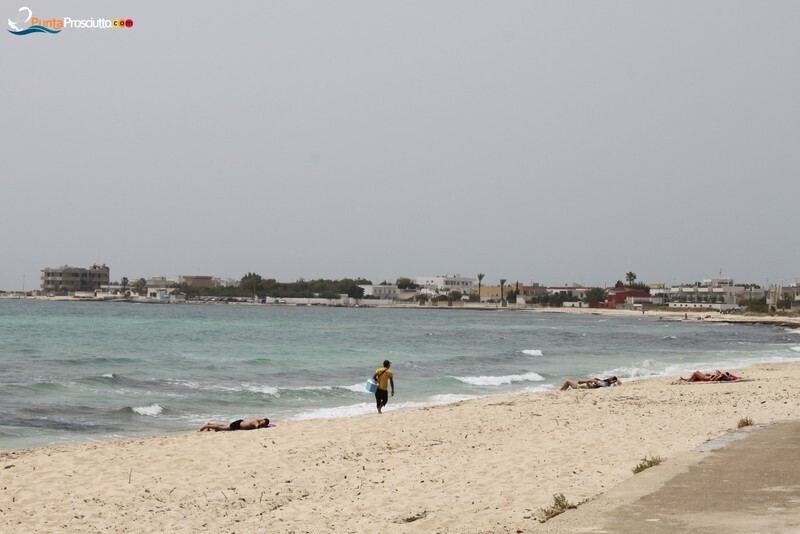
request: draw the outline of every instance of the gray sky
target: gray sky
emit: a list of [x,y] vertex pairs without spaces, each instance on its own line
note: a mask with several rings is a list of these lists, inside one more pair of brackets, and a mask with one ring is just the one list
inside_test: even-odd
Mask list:
[[[402,276],[486,273],[485,284],[505,278],[523,283],[609,285],[633,270],[642,282],[690,282],[722,274],[743,282],[793,282],[800,274],[800,249],[797,239],[800,159],[800,2],[753,2],[393,1],[130,2],[2,0],[0,58],[3,127],[0,131],[0,289],[38,288],[41,268],[106,262],[114,279],[198,273],[237,278],[250,271],[281,280],[364,276],[378,282]],[[4,29],[23,4],[39,17],[132,18],[135,27],[123,30],[66,29],[59,34],[15,36]]]

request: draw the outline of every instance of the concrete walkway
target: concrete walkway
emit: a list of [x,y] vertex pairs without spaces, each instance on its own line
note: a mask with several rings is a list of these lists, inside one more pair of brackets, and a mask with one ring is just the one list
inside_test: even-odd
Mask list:
[[800,420],[763,427],[751,427],[729,434],[636,475],[631,479],[597,498],[550,520],[533,531],[552,533],[714,533],[800,533]]

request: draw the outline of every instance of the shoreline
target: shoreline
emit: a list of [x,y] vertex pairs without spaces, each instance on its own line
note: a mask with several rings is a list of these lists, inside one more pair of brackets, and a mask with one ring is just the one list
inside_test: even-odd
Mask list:
[[[435,395],[423,398],[414,397],[392,404],[389,411],[410,411],[454,404],[464,399],[491,398],[528,392],[539,394],[556,390],[565,378],[577,379],[589,374],[618,373],[625,383],[664,377],[671,373],[689,373],[695,369],[678,365],[659,369],[644,367],[599,367],[581,372],[567,370],[559,374],[547,375],[547,379],[539,377],[542,382],[524,383],[505,392],[485,391],[471,395],[455,395],[445,400],[439,400]],[[51,440],[37,439],[24,440],[24,436],[10,437],[0,452],[52,446],[65,446],[98,443],[116,440],[139,439],[162,436],[174,436],[186,431],[185,420],[175,424],[168,423],[156,429],[149,427],[137,427],[130,431],[102,434],[98,433],[89,436],[78,433],[56,437]],[[669,316],[654,313],[646,314],[630,310],[612,310],[584,308],[552,308],[512,309],[502,311],[541,314],[592,315],[594,322],[600,316],[624,317],[654,323],[663,318],[665,323],[670,322],[708,323],[715,322],[768,325],[795,329],[795,325],[776,320],[772,322],[741,317],[731,321],[726,314],[703,320],[702,313],[696,313],[697,317],[686,320],[683,312]],[[305,411],[287,412],[276,406],[274,415],[284,421],[301,421],[340,420],[361,415],[368,415],[372,410],[370,402],[361,403],[353,400],[356,404],[342,404]],[[800,360],[795,352],[800,351],[800,347],[792,347],[794,351],[789,356],[769,358],[745,358],[746,362],[739,363],[726,360],[703,360],[705,365],[712,367],[732,367],[754,363],[764,363]],[[191,420],[199,425],[211,418],[215,419],[220,417],[204,413]],[[221,416],[224,420],[239,417],[239,413],[235,412]],[[137,404],[131,404],[125,409],[132,409],[144,416]],[[142,408],[162,410],[162,406],[154,405]],[[354,386],[336,386],[362,389],[360,382]],[[698,324],[699,332],[704,328]],[[431,309],[421,307],[412,309]],[[497,311],[495,307],[488,311]]]
[[790,328],[800,328],[800,316],[729,314],[725,315],[715,311],[707,310],[657,308],[641,311],[621,309],[578,307],[529,307],[519,308],[514,306],[502,307],[495,303],[489,304],[470,304],[463,306],[420,306],[416,304],[399,303],[387,304],[370,304],[368,299],[357,305],[311,304],[286,303],[282,304],[254,304],[250,302],[198,302],[194,301],[168,302],[152,300],[57,297],[43,297],[39,296],[19,297],[0,296],[0,300],[29,300],[39,302],[78,302],[175,305],[236,306],[275,308],[357,308],[468,311],[482,311],[592,315],[604,315],[626,317],[649,317],[658,316],[669,317],[669,320],[680,320],[784,326]]
[[738,420],[749,417],[758,425],[795,420],[800,401],[790,393],[800,378],[800,362],[756,365],[733,371],[744,379],[733,383],[678,383],[676,377],[645,379],[602,390],[557,391],[486,397],[447,405],[332,420],[278,422],[274,429],[226,433],[197,433],[108,442],[14,450],[0,453],[0,507],[10,528],[30,531],[59,529],[136,531],[151,530],[251,530],[268,528],[275,532],[364,531],[382,521],[403,532],[494,532],[537,531],[537,511],[551,504],[554,493],[562,493],[573,503],[585,502],[633,476],[631,470],[645,455],[669,459],[736,428]]

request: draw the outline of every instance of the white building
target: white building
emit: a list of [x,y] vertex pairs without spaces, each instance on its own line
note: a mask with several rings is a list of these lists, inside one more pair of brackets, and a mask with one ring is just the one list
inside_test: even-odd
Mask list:
[[560,294],[566,297],[576,298],[577,299],[583,301],[590,288],[588,288],[576,283],[572,283],[564,286],[550,286],[546,288],[548,294],[553,295]]
[[387,284],[381,284],[377,285],[372,285],[372,295],[381,299],[397,299],[400,295],[401,292],[397,285]]
[[363,297],[373,297],[386,300],[394,300],[400,298],[402,292],[396,285],[388,284],[380,284],[374,285],[357,285],[364,290]]
[[800,285],[795,283],[788,286],[778,285],[770,285],[767,295],[767,304],[776,310],[781,309],[795,309],[800,308]]
[[744,298],[750,290],[744,286],[735,286],[732,278],[716,278],[703,280],[702,284],[674,286],[670,288],[664,288],[660,291],[668,299],[670,307],[681,308],[694,308],[698,307],[718,309],[723,310],[734,307],[737,303],[739,298]]
[[457,274],[448,274],[443,276],[423,277],[417,277],[416,282],[421,288],[430,289],[434,289],[440,293],[447,294],[453,291],[459,291],[464,294],[469,294],[473,291],[474,278],[462,277]]

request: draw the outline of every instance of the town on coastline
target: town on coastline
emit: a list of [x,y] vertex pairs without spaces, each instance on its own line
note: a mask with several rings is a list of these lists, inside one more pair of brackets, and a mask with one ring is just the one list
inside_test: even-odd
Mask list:
[[628,272],[611,287],[588,287],[575,283],[552,286],[501,279],[495,284],[483,284],[485,274],[479,273],[475,278],[452,274],[436,276],[400,277],[392,283],[386,281],[376,284],[364,279],[319,280],[280,282],[250,272],[238,280],[202,275],[160,276],[130,280],[126,277],[112,283],[109,266],[94,264],[87,268],[66,266],[42,269],[40,288],[21,292],[0,292],[0,298],[26,298],[95,301],[122,301],[156,303],[237,303],[300,306],[421,306],[458,308],[485,307],[519,309],[538,307],[561,308],[595,308],[641,310],[656,308],[711,310],[726,313],[743,310],[765,313],[800,311],[800,284],[762,286],[751,283],[737,283],[731,278],[714,278],[671,286],[661,283],[639,284],[636,273]]

